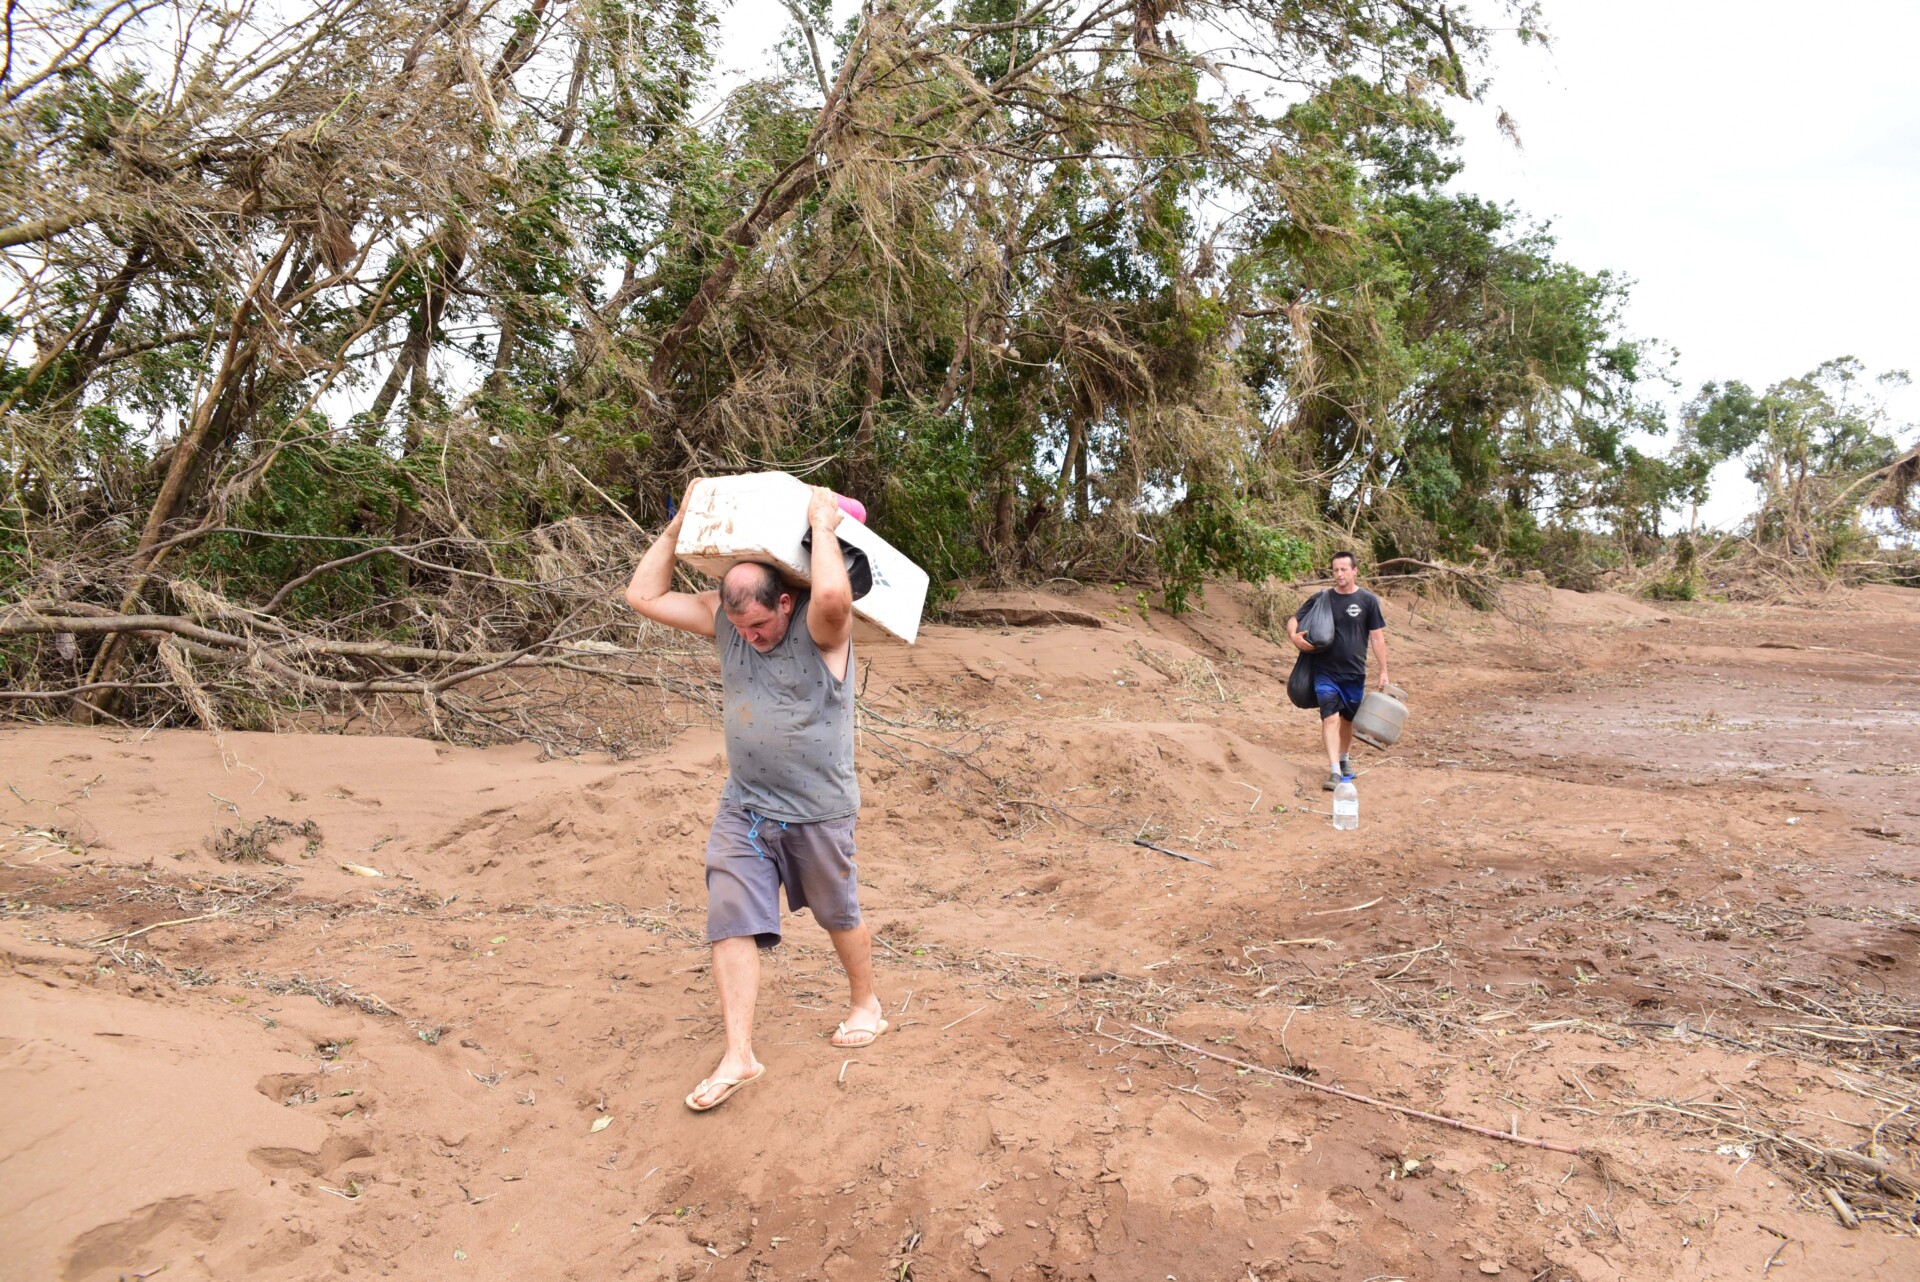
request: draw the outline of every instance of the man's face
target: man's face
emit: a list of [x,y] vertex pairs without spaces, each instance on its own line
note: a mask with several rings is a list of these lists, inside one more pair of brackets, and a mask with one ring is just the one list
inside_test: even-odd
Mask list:
[[793,611],[793,597],[783,592],[774,608],[765,607],[750,599],[740,612],[728,607],[725,612],[730,622],[746,641],[759,653],[768,653],[784,639]]
[[1353,562],[1343,557],[1334,560],[1331,565],[1331,571],[1336,591],[1343,593],[1353,590],[1357,580],[1357,569]]

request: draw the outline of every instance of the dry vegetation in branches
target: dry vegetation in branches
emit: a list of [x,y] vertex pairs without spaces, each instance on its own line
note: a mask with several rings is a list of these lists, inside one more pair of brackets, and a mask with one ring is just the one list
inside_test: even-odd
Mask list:
[[[267,5],[98,0],[10,13],[0,84],[0,223],[7,353],[0,385],[12,612],[0,627],[15,711],[122,717],[171,702],[176,717],[259,725],[324,704],[382,720],[402,696],[429,727],[514,734],[517,718],[472,693],[495,673],[604,674],[623,645],[594,601],[625,549],[599,520],[611,505],[653,520],[691,473],[777,465],[864,494],[878,522],[939,574],[1076,570],[1139,576],[1155,556],[1137,530],[1142,496],[1228,482],[1267,447],[1232,350],[1243,324],[1266,325],[1265,278],[1226,266],[1288,221],[1319,227],[1355,180],[1309,159],[1341,136],[1228,86],[1226,48],[1250,86],[1282,86],[1278,106],[1319,92],[1389,129],[1431,118],[1430,96],[1464,90],[1483,31],[1426,0],[1301,6],[1242,0],[1169,12],[1123,0],[870,6],[839,33],[799,9],[787,64],[730,87],[711,74],[716,12],[706,5],[331,1],[292,12]],[[1186,584],[1213,570],[1274,568],[1300,551],[1247,517],[1233,489],[1160,567]],[[1193,202],[1233,190],[1242,212],[1206,223]],[[1343,244],[1331,223],[1302,244]],[[1362,66],[1393,89],[1349,80]]]
[[[10,11],[0,72],[0,592],[16,603],[0,623],[8,713],[268,726],[308,716],[581,746],[636,740],[569,708],[569,680],[690,689],[653,637],[637,647],[611,600],[642,537],[694,473],[779,467],[863,496],[878,528],[941,580],[1067,577],[1159,585],[1177,611],[1210,575],[1289,579],[1340,543],[1371,544],[1383,572],[1426,575],[1486,601],[1490,570],[1544,566],[1556,583],[1592,580],[1601,550],[1642,540],[1693,473],[1617,448],[1623,424],[1640,421],[1628,346],[1608,346],[1617,286],[1551,260],[1551,240],[1443,186],[1454,170],[1442,98],[1470,94],[1495,26],[1430,0],[869,4],[838,31],[803,6],[770,67],[734,83],[715,72],[716,8],[609,0],[332,0],[297,11],[251,1],[89,0]],[[1883,458],[1876,421],[1767,436],[1769,401],[1704,407],[1700,458],[1750,451],[1823,505],[1907,505],[1914,457]],[[1540,38],[1530,4],[1497,7],[1518,40]],[[1809,424],[1825,402],[1788,390]]]
[[[256,607],[237,604],[189,580],[161,580],[155,585],[186,608],[181,614],[123,613],[52,595],[20,601],[0,612],[0,636],[31,638],[81,676],[81,638],[143,640],[113,678],[38,689],[35,680],[57,664],[41,663],[2,696],[15,708],[32,705],[58,713],[73,705],[115,722],[166,719],[182,704],[204,728],[347,730],[429,734],[459,742],[530,741],[555,752],[606,751],[620,755],[657,746],[665,728],[660,709],[668,699],[709,700],[711,657],[689,639],[632,618],[621,593],[638,550],[630,530],[579,520],[535,530],[515,558],[537,577],[524,580],[484,569],[502,550],[483,541],[446,538],[370,546],[305,570]],[[420,587],[376,603],[378,616],[402,615],[430,645],[368,638],[367,619],[289,620],[278,611],[285,598],[307,584],[377,558],[399,563]],[[642,705],[630,696],[638,690],[652,693]]]

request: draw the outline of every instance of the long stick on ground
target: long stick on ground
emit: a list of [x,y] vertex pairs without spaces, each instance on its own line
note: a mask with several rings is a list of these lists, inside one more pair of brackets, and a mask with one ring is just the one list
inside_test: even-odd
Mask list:
[[1201,858],[1181,853],[1142,839],[1134,838],[1132,844],[1152,850],[1188,862],[1200,864],[1212,868],[1216,866],[1212,863]]
[[1578,1156],[1585,1155],[1581,1148],[1506,1132],[1391,1103],[1368,1096],[1311,1081],[1298,1076],[1212,1052],[1178,1040],[1158,1031],[1135,1024],[1128,1024],[1133,1031],[1201,1056],[1280,1079],[1294,1085],[1507,1142]]
[[228,910],[223,909],[201,915],[159,922],[137,929],[107,935],[88,942],[92,946],[101,946],[112,943],[126,941],[160,928],[180,925],[209,920],[229,915]]

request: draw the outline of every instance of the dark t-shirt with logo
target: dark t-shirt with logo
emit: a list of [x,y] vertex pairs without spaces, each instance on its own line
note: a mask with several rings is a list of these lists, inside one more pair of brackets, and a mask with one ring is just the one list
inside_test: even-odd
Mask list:
[[[1367,649],[1371,631],[1385,628],[1384,617],[1377,597],[1368,590],[1358,589],[1345,595],[1326,589],[1331,598],[1335,623],[1334,641],[1325,649],[1311,654],[1315,674],[1343,680],[1364,680],[1367,672]],[[1310,599],[1299,608],[1303,614]]]

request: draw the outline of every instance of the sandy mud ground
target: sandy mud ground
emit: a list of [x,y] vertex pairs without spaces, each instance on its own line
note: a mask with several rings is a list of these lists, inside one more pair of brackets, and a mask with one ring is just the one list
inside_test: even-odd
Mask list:
[[[1516,588],[1495,614],[1390,600],[1394,675],[1411,690],[1415,720],[1395,752],[1359,752],[1362,828],[1331,830],[1312,716],[1282,708],[1287,659],[1248,627],[1246,598],[1216,587],[1201,615],[1143,618],[1117,593],[975,597],[915,649],[864,649],[862,880],[892,1032],[857,1054],[826,1044],[845,997],[823,933],[800,917],[766,967],[757,1044],[769,1076],[708,1116],[680,1104],[718,1055],[702,928],[701,846],[725,770],[717,729],[699,703],[661,702],[669,746],[644,760],[580,762],[395,739],[9,728],[0,733],[0,1273],[12,1279],[921,1279],[1519,1280],[1920,1278],[1920,776],[1920,593],[1870,590],[1800,607],[1671,606]],[[1141,1027],[1242,1063],[1582,1151],[1530,1148],[1311,1091],[1294,1080],[1169,1048]],[[1130,843],[1138,835],[1213,864],[1185,863]]]

